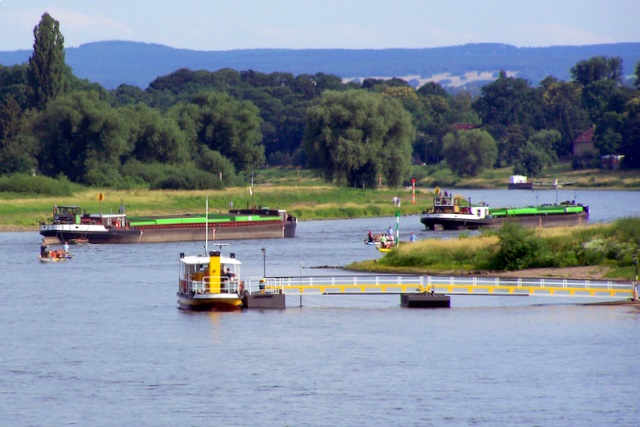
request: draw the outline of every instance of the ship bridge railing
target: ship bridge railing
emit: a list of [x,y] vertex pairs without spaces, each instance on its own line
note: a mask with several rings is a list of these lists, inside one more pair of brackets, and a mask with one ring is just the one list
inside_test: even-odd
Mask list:
[[634,296],[634,282],[539,278],[506,278],[475,276],[423,276],[409,275],[405,276],[387,275],[356,275],[354,276],[294,276],[288,277],[246,278],[246,288],[250,293],[263,292],[274,292],[294,295],[301,294],[389,294],[433,292],[454,295],[536,296],[561,297],[591,297],[630,298]]

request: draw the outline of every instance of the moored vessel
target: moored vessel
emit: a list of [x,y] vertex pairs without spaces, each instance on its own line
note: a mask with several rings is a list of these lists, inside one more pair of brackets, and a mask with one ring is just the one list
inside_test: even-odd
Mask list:
[[506,222],[515,222],[528,227],[549,227],[567,225],[577,225],[585,223],[588,219],[589,213],[589,207],[572,201],[567,201],[557,204],[511,208],[491,208],[487,205],[472,206],[469,202],[467,206],[462,206],[462,199],[451,195],[440,195],[434,198],[432,210],[423,212],[420,219],[421,223],[429,230],[441,229],[448,230],[457,230],[487,228],[499,228]]
[[240,278],[240,270],[241,262],[236,259],[234,254],[230,254],[229,257],[223,256],[220,251],[213,250],[204,255],[198,255],[186,256],[180,253],[180,264],[179,283],[177,295],[180,308],[195,310],[207,310],[228,311],[241,309],[243,305],[243,284]]
[[264,208],[231,211],[227,214],[193,214],[128,217],[123,207],[116,213],[84,213],[79,206],[55,206],[52,222],[48,224],[40,222],[40,233],[47,243],[60,243],[64,241],[81,241],[91,243],[151,243],[181,241],[227,240],[294,237],[298,219],[284,210]]
[[521,175],[511,175],[508,185],[508,189],[517,189],[532,190],[534,186],[533,181],[525,176]]

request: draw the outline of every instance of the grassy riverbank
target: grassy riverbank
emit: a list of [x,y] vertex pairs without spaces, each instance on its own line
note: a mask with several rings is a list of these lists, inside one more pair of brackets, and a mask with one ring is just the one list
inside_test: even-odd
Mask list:
[[[249,191],[249,187],[238,187],[215,191],[171,191],[88,189],[76,192],[70,196],[33,196],[5,194],[0,195],[0,230],[36,230],[39,220],[47,221],[51,219],[53,205],[78,205],[88,212],[117,212],[122,202],[130,215],[193,213],[203,213],[205,209],[205,199],[209,197],[209,208],[211,213],[228,211],[230,201],[235,208],[245,208],[252,205],[286,209],[301,220],[393,216],[398,209],[393,204],[393,197],[400,197],[402,201],[400,209],[403,215],[417,214],[431,204],[431,194],[424,190],[416,192],[419,203],[411,204],[411,191],[406,189],[390,190],[366,190],[347,188],[338,188],[326,185],[288,186],[263,184],[254,186],[252,196]],[[104,196],[104,201],[100,202],[97,197],[101,192]]]
[[[403,215],[418,214],[432,206],[432,191],[435,186],[465,188],[506,188],[511,168],[494,169],[483,172],[478,178],[461,178],[453,176],[448,169],[428,166],[413,166],[412,175],[416,177],[418,184],[415,194],[416,204],[412,204],[412,191],[408,188],[388,189],[382,185],[379,189],[347,188],[338,187],[325,183],[306,170],[273,168],[254,172],[253,196],[249,191],[249,186],[227,188],[223,190],[206,190],[184,191],[135,189],[121,190],[82,187],[65,181],[57,181],[42,177],[0,178],[0,184],[14,184],[0,186],[0,230],[36,230],[38,220],[46,221],[51,218],[53,205],[78,205],[88,212],[117,212],[122,202],[130,215],[163,214],[173,214],[189,212],[204,212],[205,199],[209,197],[210,212],[226,212],[231,201],[236,208],[245,208],[252,205],[286,209],[302,220],[392,216],[398,211]],[[556,178],[561,182],[572,182],[572,188],[595,188],[640,189],[640,171],[594,170],[571,171],[567,165],[561,164],[545,173],[549,178],[540,178],[549,181]],[[37,181],[28,193],[12,187],[29,186],[29,180]],[[394,197],[401,198],[401,208],[396,208],[392,202]],[[100,202],[96,196],[102,192],[105,201]]]
[[370,271],[396,273],[441,274],[484,274],[497,271],[517,271],[534,268],[569,268],[583,266],[602,266],[606,278],[630,280],[634,279],[635,271],[633,256],[638,254],[640,238],[640,217],[620,219],[610,224],[538,229],[526,229],[513,224],[506,226],[499,230],[488,230],[477,236],[448,240],[429,239],[402,245],[378,260],[360,262],[351,264],[347,268],[360,271]]

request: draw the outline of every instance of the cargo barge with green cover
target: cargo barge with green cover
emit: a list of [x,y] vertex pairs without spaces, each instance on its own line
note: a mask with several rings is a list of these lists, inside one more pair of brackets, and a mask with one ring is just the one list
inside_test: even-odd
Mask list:
[[506,222],[515,222],[528,227],[549,227],[567,225],[577,225],[586,223],[589,215],[589,207],[572,201],[563,202],[558,204],[511,208],[491,208],[486,205],[472,206],[469,202],[468,206],[463,206],[461,198],[447,195],[434,197],[433,210],[425,211],[421,216],[420,221],[429,230],[441,229],[448,230],[457,230],[487,228],[499,228]]
[[295,237],[297,219],[284,210],[265,208],[231,210],[224,214],[192,214],[128,217],[122,206],[118,213],[84,213],[79,206],[54,206],[52,223],[40,223],[40,233],[46,243],[60,243],[80,240],[95,244],[102,243],[152,243],[186,241],[225,240],[275,238],[286,238]]

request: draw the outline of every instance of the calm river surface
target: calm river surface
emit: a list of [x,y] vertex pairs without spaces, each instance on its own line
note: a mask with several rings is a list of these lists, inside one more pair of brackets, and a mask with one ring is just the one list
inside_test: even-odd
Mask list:
[[[74,259],[68,263],[41,264],[36,260],[40,237],[36,232],[0,233],[0,426],[570,426],[637,426],[640,418],[640,310],[630,307],[587,306],[530,301],[526,298],[490,297],[453,297],[452,309],[414,310],[400,308],[398,296],[306,296],[300,308],[296,297],[285,310],[226,313],[192,313],[177,309],[176,296],[179,252],[202,253],[202,243],[127,245],[90,245],[72,248]],[[350,274],[336,267],[381,255],[362,242],[369,229],[380,232],[395,224],[395,218],[300,222],[296,239],[239,241],[229,247],[243,263],[243,276],[278,275]],[[640,213],[640,192],[576,191],[577,201],[591,206],[591,220],[599,222]],[[496,207],[518,197],[512,205],[535,204],[536,193],[528,191],[453,190],[477,202],[484,200]],[[454,237],[456,232],[426,232],[415,215],[401,218],[402,240],[414,231],[419,237]],[[538,192],[539,203],[555,202],[555,191]],[[562,191],[559,200],[573,199],[575,191]]]

